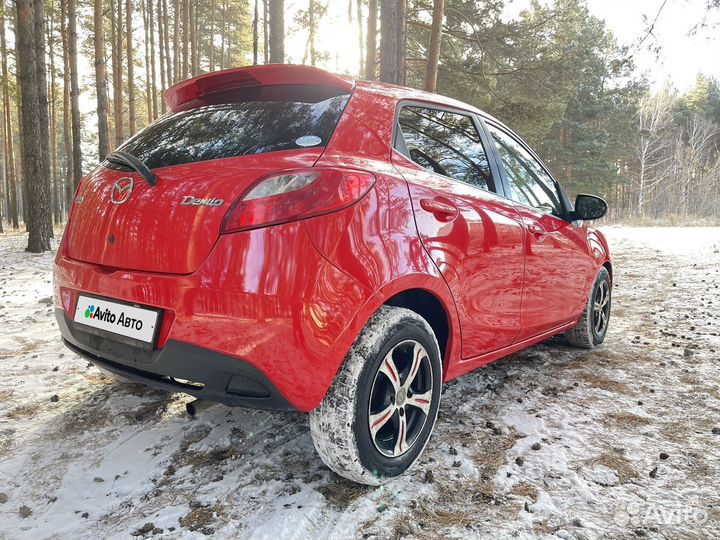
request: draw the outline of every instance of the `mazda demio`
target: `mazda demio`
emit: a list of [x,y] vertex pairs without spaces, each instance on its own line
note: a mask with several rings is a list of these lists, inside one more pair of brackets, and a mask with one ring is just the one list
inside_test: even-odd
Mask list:
[[56,316],[65,345],[103,370],[125,379],[233,406],[309,412],[311,436],[319,456],[335,473],[360,483],[377,484],[403,473],[417,460],[428,441],[437,417],[442,383],[562,332],[571,345],[592,349],[604,341],[610,316],[612,267],[606,239],[585,221],[602,217],[608,208],[602,198],[579,194],[573,203],[532,150],[501,122],[468,104],[412,89],[355,80],[306,66],[267,65],[212,72],[177,84],[164,93],[169,112],[124,143],[79,184],[55,266]]

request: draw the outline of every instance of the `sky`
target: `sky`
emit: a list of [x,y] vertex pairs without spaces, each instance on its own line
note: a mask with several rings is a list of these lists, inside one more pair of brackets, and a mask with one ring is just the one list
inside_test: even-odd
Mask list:
[[[706,13],[706,0],[586,0],[590,13],[603,20],[616,37],[620,45],[625,45],[631,48],[638,69],[658,88],[668,79],[681,91],[685,91],[693,85],[699,71],[720,79],[720,11]],[[352,14],[352,23],[348,22],[347,1],[329,0],[327,13],[323,20],[322,31],[318,33],[319,49],[331,52],[328,58],[320,62],[320,66],[333,71],[353,74],[357,72],[360,50],[356,14]],[[290,29],[286,39],[286,52],[293,62],[302,63],[307,36],[307,32]],[[286,1],[286,24],[292,22],[298,10],[307,6],[303,0]],[[529,5],[530,0],[514,0],[506,10],[510,17]],[[661,11],[652,32],[638,48],[638,43],[647,33],[647,28]],[[692,36],[692,30],[704,20],[717,26],[700,29]],[[659,45],[660,49],[657,53],[649,50]]]
[[[720,12],[706,13],[706,0],[668,0],[660,13],[653,31],[640,48],[634,47],[636,64],[640,71],[645,73],[657,89],[668,78],[679,90],[684,91],[693,86],[698,72],[720,79]],[[587,0],[588,9],[595,16],[604,20],[621,45],[635,45],[646,33],[647,24],[643,20],[644,14],[651,23],[655,18],[664,0]],[[710,23],[716,23],[715,28],[709,27],[697,31],[695,35],[691,35],[692,28],[705,19]],[[661,48],[658,57],[646,47],[660,44]]]

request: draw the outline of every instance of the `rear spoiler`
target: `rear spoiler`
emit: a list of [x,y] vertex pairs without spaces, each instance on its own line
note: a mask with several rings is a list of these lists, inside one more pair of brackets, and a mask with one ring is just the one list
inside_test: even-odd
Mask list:
[[354,87],[354,79],[333,74],[312,66],[279,64],[251,66],[207,73],[179,83],[169,88],[164,94],[165,101],[171,111],[175,112],[232,99],[233,94],[240,94],[244,90],[266,86],[285,85],[313,86],[333,88],[350,93]]

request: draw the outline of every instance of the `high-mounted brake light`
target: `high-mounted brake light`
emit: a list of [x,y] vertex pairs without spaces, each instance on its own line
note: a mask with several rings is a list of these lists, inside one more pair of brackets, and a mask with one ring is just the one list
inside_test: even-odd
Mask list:
[[325,214],[346,208],[363,197],[373,185],[376,179],[370,172],[333,168],[312,168],[299,170],[285,171],[267,176],[256,183],[233,203],[223,221],[221,233],[225,233],[256,228],[298,220]]

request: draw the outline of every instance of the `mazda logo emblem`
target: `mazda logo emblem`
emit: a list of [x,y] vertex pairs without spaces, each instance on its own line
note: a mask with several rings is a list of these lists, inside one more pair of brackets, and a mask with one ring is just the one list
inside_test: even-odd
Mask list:
[[134,180],[129,177],[125,177],[118,180],[113,186],[111,193],[111,202],[114,204],[123,204],[129,200],[133,190],[134,184]]

